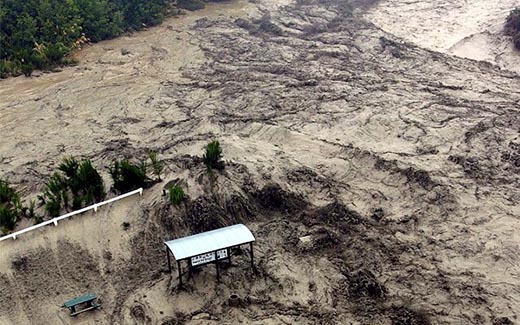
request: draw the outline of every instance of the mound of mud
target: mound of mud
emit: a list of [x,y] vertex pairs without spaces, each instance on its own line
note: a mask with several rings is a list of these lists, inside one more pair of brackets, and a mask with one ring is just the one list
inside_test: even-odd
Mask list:
[[378,281],[373,273],[369,271],[358,271],[353,274],[348,276],[348,282],[349,286],[348,291],[350,296],[357,299],[367,297],[374,298],[384,298],[388,291],[386,287]]
[[392,319],[392,324],[397,325],[427,325],[431,323],[427,314],[423,311],[418,311],[402,306],[393,306],[387,311],[390,316],[391,321]]
[[228,214],[226,212],[213,198],[206,196],[202,196],[187,204],[186,209],[185,220],[191,230],[191,232],[195,234],[220,228],[231,225],[236,223],[236,219]]
[[308,214],[304,217],[303,221],[307,226],[311,226],[317,224],[324,224],[337,227],[343,230],[346,230],[353,225],[359,225],[362,221],[362,216],[358,212],[353,210],[349,208],[345,205],[336,201],[323,207],[321,207]]
[[301,211],[303,209],[307,206],[307,202],[303,198],[298,195],[294,193],[283,190],[279,184],[269,184],[260,190],[252,194],[253,197],[258,203],[261,207],[269,210],[282,212],[285,213],[289,213]]

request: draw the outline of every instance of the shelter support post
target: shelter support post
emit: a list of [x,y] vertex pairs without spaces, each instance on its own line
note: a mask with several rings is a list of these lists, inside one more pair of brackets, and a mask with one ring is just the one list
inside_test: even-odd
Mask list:
[[250,256],[251,270],[254,271],[254,259],[253,246],[253,242],[250,242]]
[[168,247],[164,247],[166,248],[166,252],[168,265],[168,269],[171,274],[172,267],[171,269],[171,261]]
[[182,286],[182,274],[181,265],[180,261],[177,261],[178,270],[179,280],[179,286]]
[[218,256],[216,251],[214,252],[215,256],[215,262],[217,277],[217,282],[221,283],[220,282],[220,276],[219,265],[219,261]]

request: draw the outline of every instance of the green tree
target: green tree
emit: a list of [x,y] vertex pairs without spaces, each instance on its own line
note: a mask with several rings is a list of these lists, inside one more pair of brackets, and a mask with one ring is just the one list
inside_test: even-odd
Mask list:
[[224,163],[222,160],[222,150],[220,144],[218,140],[214,140],[207,144],[205,152],[203,156],[203,162],[210,170],[213,169],[221,170],[225,168]]
[[83,20],[82,26],[82,30],[91,41],[95,42],[114,37],[122,33],[124,28],[124,18],[121,12],[113,7],[107,0],[74,0],[79,9],[79,13]]
[[21,212],[21,206],[20,199],[18,193],[14,189],[10,187],[7,181],[0,180],[0,230],[5,233],[14,229],[18,220],[18,216]]
[[106,195],[104,184],[102,178],[89,159],[85,159],[80,162],[71,156],[64,159],[57,169],[61,172],[54,173],[45,186],[43,194],[40,198],[41,202],[50,216],[54,217],[58,216],[62,208],[67,209],[70,205],[69,203],[72,199],[72,208],[77,209],[90,204],[103,200]]
[[115,191],[122,193],[128,192],[142,187],[146,187],[149,179],[146,174],[146,163],[136,164],[132,164],[128,159],[124,159],[120,161],[114,161],[112,166],[109,168],[109,172],[112,178],[113,182],[113,187]]

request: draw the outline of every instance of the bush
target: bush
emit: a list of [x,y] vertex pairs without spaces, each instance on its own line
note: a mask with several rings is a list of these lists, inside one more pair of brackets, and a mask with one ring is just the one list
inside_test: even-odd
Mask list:
[[221,149],[219,141],[215,140],[211,142],[206,146],[206,151],[203,157],[203,161],[204,163],[210,170],[213,169],[221,170],[224,169],[224,162],[220,159],[222,159],[222,149]]
[[21,206],[19,196],[17,192],[9,186],[8,182],[0,179],[0,229],[4,232],[12,231],[15,227],[21,210]]
[[70,197],[72,200],[72,208],[77,209],[104,199],[106,195],[103,181],[100,175],[94,167],[89,159],[85,159],[79,162],[73,157],[69,157],[64,159],[58,168],[61,174],[57,172],[53,174],[45,186],[44,194],[40,198],[48,214],[53,217],[58,216],[62,208],[69,208]]
[[71,49],[67,47],[61,43],[57,43],[55,44],[51,44],[45,45],[43,51],[45,56],[50,63],[59,63],[62,61],[63,57],[69,53]]
[[146,187],[147,183],[149,179],[146,175],[146,164],[142,163],[138,165],[130,163],[127,159],[119,161],[114,161],[113,165],[109,168],[109,172],[111,176],[114,183],[113,187],[115,191],[122,193],[128,192],[136,189],[142,187]]
[[43,222],[43,218],[41,215],[37,215],[35,211],[36,204],[35,201],[30,201],[29,206],[23,208],[23,213],[25,217],[33,220],[34,222],[34,224],[38,224],[42,222]]
[[103,200],[106,195],[103,181],[100,175],[94,167],[89,159],[85,159],[79,162],[73,157],[63,159],[65,160],[59,165],[58,169],[64,173],[67,178],[65,183],[72,194],[73,203],[72,205],[74,209]]
[[67,190],[68,190],[67,183],[66,179],[59,173],[55,172],[48,181],[45,185],[43,193],[39,198],[45,210],[51,217],[55,217],[59,216],[62,206],[67,208],[69,202]]
[[0,226],[3,232],[6,233],[14,229],[16,225],[17,219],[17,211],[8,207],[4,205],[0,205]]
[[11,203],[18,201],[18,196],[15,190],[11,188],[7,182],[8,181],[0,180],[0,204],[7,205]]
[[185,195],[183,189],[178,185],[174,185],[176,186],[172,186],[169,190],[169,200],[172,205],[179,205],[183,200]]
[[31,75],[34,70],[34,66],[32,64],[28,63],[26,64],[22,64],[21,66],[21,70],[23,74],[27,77],[31,76]]

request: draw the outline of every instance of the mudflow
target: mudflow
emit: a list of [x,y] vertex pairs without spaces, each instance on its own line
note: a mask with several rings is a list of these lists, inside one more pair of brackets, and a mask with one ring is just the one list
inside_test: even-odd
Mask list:
[[[395,2],[315,0],[286,1],[256,0],[209,5],[205,10],[170,19],[156,28],[90,46],[78,53],[79,65],[57,72],[0,81],[0,173],[27,197],[34,198],[64,155],[90,157],[109,183],[106,168],[115,157],[143,158],[154,149],[165,162],[164,182],[144,191],[144,196],[131,197],[90,213],[0,243],[0,324],[449,324],[515,324],[520,310],[519,246],[520,158],[520,79],[517,74],[485,62],[474,61],[424,49],[406,42],[417,40],[397,38],[391,10],[384,5]],[[254,273],[250,272],[247,253],[240,250],[223,270],[221,284],[216,283],[214,266],[208,266],[186,278],[186,289],[177,289],[176,270],[169,275],[162,241],[239,222],[247,224],[256,236]],[[98,294],[102,309],[72,318],[59,306],[65,301],[88,291]],[[209,140],[221,140],[227,167],[223,172],[208,173],[199,158]],[[188,197],[180,207],[170,207],[161,193],[166,182],[180,180]],[[241,305],[229,306],[228,297],[238,293]],[[400,24],[417,25],[421,20],[406,19],[407,9]],[[429,11],[416,10],[427,19]],[[22,219],[19,228],[32,224]]]

